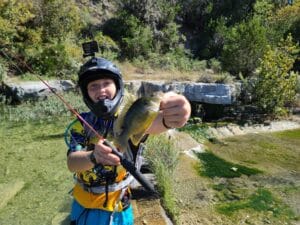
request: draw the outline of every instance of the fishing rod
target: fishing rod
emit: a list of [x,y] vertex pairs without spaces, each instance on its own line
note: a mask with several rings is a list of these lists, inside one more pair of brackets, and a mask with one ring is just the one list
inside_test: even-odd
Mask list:
[[[68,109],[70,111],[95,134],[98,139],[103,141],[103,144],[111,148],[112,149],[112,153],[119,157],[121,165],[143,186],[146,190],[154,194],[158,194],[157,193],[154,187],[143,175],[135,166],[135,165],[124,156],[123,153],[119,152],[116,147],[112,145],[109,141],[103,138],[85,119],[63,98],[63,96],[56,92],[54,88],[53,88],[43,79],[42,79],[40,75],[34,73],[34,72],[28,64],[17,56],[14,57],[25,66],[28,71],[35,75],[53,94],[61,100]],[[2,54],[4,54],[10,61],[10,57],[2,50],[1,49]]]

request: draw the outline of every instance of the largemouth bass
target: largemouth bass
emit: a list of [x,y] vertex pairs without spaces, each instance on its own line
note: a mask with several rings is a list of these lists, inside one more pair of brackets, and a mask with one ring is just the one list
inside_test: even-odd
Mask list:
[[122,151],[126,151],[128,143],[129,138],[136,147],[138,145],[145,134],[147,130],[151,125],[155,119],[159,112],[160,101],[161,99],[161,93],[156,96],[152,97],[142,97],[133,102],[133,103],[126,112],[125,114],[121,115],[116,122],[114,128],[115,133],[114,138],[114,143],[116,147]]

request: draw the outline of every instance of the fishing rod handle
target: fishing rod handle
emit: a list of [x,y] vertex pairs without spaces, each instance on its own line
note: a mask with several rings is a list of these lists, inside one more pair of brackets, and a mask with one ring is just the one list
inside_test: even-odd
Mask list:
[[104,139],[103,144],[111,148],[112,149],[112,153],[118,156],[120,158],[121,162],[124,157],[122,153],[117,150],[115,146],[112,145],[109,141],[105,140]]
[[112,153],[116,155],[120,158],[121,165],[140,183],[146,190],[154,194],[158,194],[157,193],[154,187],[145,177],[142,173],[138,170],[137,169],[133,163],[125,158],[122,153],[117,150],[109,141],[105,140],[104,140],[103,144],[104,144],[111,148],[112,149]]

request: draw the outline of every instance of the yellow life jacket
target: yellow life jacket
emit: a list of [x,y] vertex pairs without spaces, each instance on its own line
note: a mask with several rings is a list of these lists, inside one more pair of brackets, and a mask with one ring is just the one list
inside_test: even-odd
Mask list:
[[[73,195],[77,202],[86,208],[96,208],[109,211],[114,211],[116,207],[118,212],[123,209],[123,205],[120,200],[120,196],[124,188],[128,189],[129,194],[130,192],[128,186],[133,178],[122,166],[102,166],[101,165],[86,171],[76,173],[74,175],[76,183],[73,189]],[[78,120],[73,122],[69,129],[71,134],[69,148],[69,152],[76,151],[88,151],[90,146],[98,142],[97,138],[91,133],[87,132],[87,130],[81,122]],[[96,125],[94,124],[100,123],[97,130],[101,133],[102,126],[101,123],[101,119],[93,118],[90,113],[84,113],[80,115],[91,124]],[[84,147],[80,149],[76,147],[78,145]],[[107,178],[107,174],[113,176]],[[90,121],[95,119],[100,121]]]

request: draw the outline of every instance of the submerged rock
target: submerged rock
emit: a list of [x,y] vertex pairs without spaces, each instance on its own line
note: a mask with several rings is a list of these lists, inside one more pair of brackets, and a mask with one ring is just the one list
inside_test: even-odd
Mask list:
[[14,198],[17,194],[17,193],[21,191],[25,184],[25,182],[20,180],[15,180],[17,181],[12,181],[8,183],[0,184],[0,209],[4,208],[10,200]]

